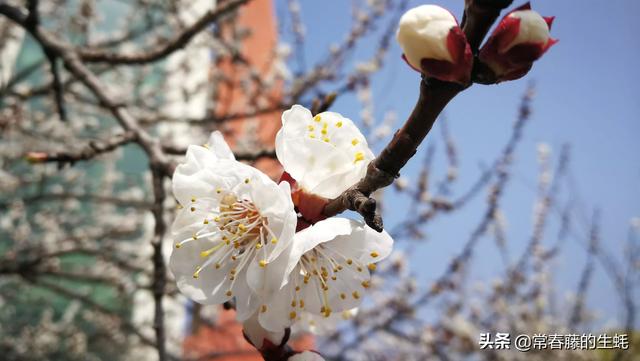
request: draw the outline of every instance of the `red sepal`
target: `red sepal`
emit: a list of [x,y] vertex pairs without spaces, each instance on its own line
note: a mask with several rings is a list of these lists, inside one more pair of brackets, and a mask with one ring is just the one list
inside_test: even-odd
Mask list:
[[323,213],[324,208],[329,200],[323,197],[309,193],[298,187],[297,182],[291,175],[284,171],[279,181],[285,181],[289,183],[291,187],[291,195],[293,203],[297,211],[303,216],[298,218],[298,222],[296,231],[299,231],[327,218]]
[[444,81],[460,83],[464,85],[469,83],[471,73],[473,58],[471,49],[462,30],[457,25],[449,31],[447,38],[447,48],[452,58],[453,62],[442,60],[431,59],[425,58],[421,60],[421,64],[422,72],[431,77]]

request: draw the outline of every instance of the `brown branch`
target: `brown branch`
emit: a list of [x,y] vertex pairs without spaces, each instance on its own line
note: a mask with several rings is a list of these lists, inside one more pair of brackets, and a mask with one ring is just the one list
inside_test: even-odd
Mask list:
[[[415,153],[417,149],[431,129],[438,116],[451,99],[468,86],[445,82],[423,77],[420,86],[420,94],[415,108],[401,129],[397,131],[391,141],[380,154],[370,163],[364,178],[327,204],[323,212],[326,217],[334,216],[348,209],[361,213],[367,225],[380,232],[384,229],[382,219],[376,212],[376,201],[369,196],[375,191],[389,185],[399,176],[399,172]],[[475,51],[502,9],[510,4],[510,0],[466,0],[463,29],[468,39],[473,40],[473,50]]]
[[133,65],[141,65],[159,60],[182,48],[197,34],[226,14],[238,8],[250,0],[232,0],[221,2],[216,8],[208,11],[191,25],[186,28],[169,41],[158,44],[148,50],[136,53],[126,54],[94,49],[89,50],[85,49],[78,49],[80,58],[86,62],[105,62],[114,65],[124,64]]
[[68,164],[72,165],[78,161],[82,161],[91,159],[101,154],[112,151],[125,144],[127,144],[135,140],[135,133],[130,131],[115,135],[108,139],[104,140],[90,141],[79,150],[75,151],[46,153],[44,152],[31,152],[27,153],[26,158],[30,161],[35,163],[48,162],[57,162],[61,165]]

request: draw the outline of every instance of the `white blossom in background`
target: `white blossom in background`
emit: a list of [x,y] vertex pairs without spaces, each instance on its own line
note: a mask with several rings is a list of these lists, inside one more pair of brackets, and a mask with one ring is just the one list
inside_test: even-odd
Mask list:
[[282,127],[276,136],[276,154],[285,171],[295,179],[297,183],[304,191],[326,198],[335,198],[365,175],[368,163],[374,158],[374,154],[368,147],[366,139],[352,121],[335,112],[323,112],[313,117],[309,110],[299,105],[295,105],[290,109],[284,112],[282,116]]
[[341,312],[334,312],[328,317],[308,312],[303,312],[300,314],[300,318],[292,327],[292,333],[301,332],[306,332],[318,335],[328,335],[339,327],[341,323],[352,319],[358,314],[358,308],[352,308],[354,309],[345,310]]
[[456,18],[446,9],[436,5],[422,5],[409,10],[401,17],[396,35],[397,40],[403,51],[403,57],[412,68],[425,74],[443,81],[457,82],[465,84],[469,81],[472,65],[472,53],[464,34],[458,25]]
[[179,289],[194,301],[205,304],[223,303],[235,297],[239,320],[248,319],[259,304],[257,300],[277,290],[282,284],[287,260],[288,248],[293,240],[296,224],[296,217],[290,195],[289,183],[284,182],[278,185],[257,169],[236,161],[228,146],[219,132],[213,132],[207,146],[190,146],[187,151],[186,162],[178,166],[173,177],[173,192],[181,207],[172,227],[175,248],[171,256],[169,265],[176,278]]
[[288,282],[269,302],[260,306],[259,321],[267,329],[276,331],[288,327],[296,321],[300,321],[303,312],[329,317],[333,314],[352,309],[360,304],[365,291],[370,287],[371,271],[376,270],[376,263],[387,257],[391,253],[393,241],[389,234],[385,231],[378,233],[362,223],[348,219],[335,217],[318,222],[310,227],[296,233],[286,272],[289,276]]

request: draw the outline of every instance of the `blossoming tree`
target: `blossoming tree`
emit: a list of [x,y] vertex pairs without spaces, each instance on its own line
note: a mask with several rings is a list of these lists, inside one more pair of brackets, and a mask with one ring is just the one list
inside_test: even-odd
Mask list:
[[[26,33],[42,53],[42,60],[2,79],[0,127],[12,134],[2,146],[3,164],[2,233],[9,241],[1,244],[0,275],[8,278],[1,301],[20,305],[20,296],[35,287],[70,301],[56,322],[44,315],[37,329],[54,336],[59,348],[46,346],[24,326],[0,348],[16,359],[55,357],[60,350],[70,359],[101,359],[114,352],[113,341],[126,352],[116,358],[141,359],[130,344],[153,349],[153,358],[162,361],[180,358],[179,343],[167,331],[173,310],[182,310],[182,295],[201,305],[225,304],[243,325],[243,335],[265,360],[383,359],[442,360],[476,357],[513,360],[513,354],[476,353],[476,336],[483,329],[533,333],[541,330],[572,331],[590,320],[580,296],[571,306],[571,317],[563,323],[552,317],[545,304],[551,292],[545,279],[548,263],[562,244],[544,250],[540,244],[569,157],[564,150],[554,171],[545,146],[538,151],[541,170],[536,228],[524,254],[487,293],[479,295],[490,311],[483,313],[467,301],[464,283],[475,245],[482,235],[493,234],[499,247],[505,244],[500,202],[510,175],[509,166],[529,115],[532,90],[524,95],[513,133],[491,169],[481,175],[471,190],[457,198],[430,195],[432,147],[415,186],[399,177],[450,100],[473,84],[493,84],[523,78],[535,63],[557,41],[549,35],[553,18],[543,17],[526,4],[507,12],[484,41],[502,11],[511,6],[511,0],[466,0],[460,23],[450,11],[432,4],[406,10],[407,2],[371,1],[362,5],[347,39],[314,68],[293,80],[284,65],[288,50],[273,49],[274,58],[263,77],[242,54],[242,32],[233,21],[247,0],[223,0],[190,19],[188,1],[173,1],[150,10],[146,1],[133,2],[123,30],[103,40],[86,35],[100,5],[81,0],[76,16],[59,16],[62,7],[33,1],[0,3],[0,13],[16,31]],[[397,54],[415,71],[419,87],[416,106],[392,138],[374,136],[365,118],[365,133],[351,119],[329,109],[337,97],[356,90],[366,105],[369,79],[382,65],[394,34],[404,54]],[[435,217],[457,211],[484,188],[490,189],[487,210],[466,244],[434,284],[419,288],[401,253],[393,251],[394,240],[422,239],[421,229]],[[208,59],[210,49],[247,75],[236,83],[252,102],[245,113],[207,114],[198,118],[176,115],[166,102],[189,103],[209,87],[212,93],[231,82],[221,73],[202,77],[195,86],[185,81],[154,83],[154,64],[167,58],[171,75],[194,72],[193,59]],[[596,213],[590,229],[588,255],[577,294],[585,295],[595,260],[601,260],[614,279],[625,308],[628,330],[633,326],[635,281],[600,248]],[[232,153],[239,140],[228,136],[231,121],[271,112],[280,118],[274,144]],[[410,212],[396,229],[383,226],[381,190],[394,183],[396,192],[411,196]],[[351,70],[344,64],[357,42],[383,19],[389,21],[373,57]],[[290,334],[303,331],[326,335],[322,352],[289,347]],[[444,188],[457,178],[455,142],[443,123],[442,138],[447,147],[448,170],[441,184]],[[129,307],[141,293],[152,296],[152,320],[137,322]],[[277,160],[284,172],[274,180],[252,165],[264,157]],[[431,323],[418,313],[435,299],[442,300],[443,314]],[[288,2],[297,44],[304,41],[297,1]],[[132,178],[128,179],[116,152],[128,159],[139,158]],[[51,78],[40,87],[27,81],[31,73],[44,70]],[[100,291],[118,293],[110,305],[95,298]],[[570,359],[594,359],[578,350],[555,357]],[[633,238],[629,266],[638,262],[640,248]],[[81,323],[100,331],[89,341]],[[320,84],[330,83],[337,91],[323,94]],[[196,55],[172,59],[183,49]],[[385,146],[376,155],[371,148],[375,142]],[[132,26],[144,13],[144,27]],[[68,35],[51,24],[72,28]],[[226,356],[217,354],[198,357],[205,360]],[[176,86],[185,97],[174,99]],[[90,166],[104,156],[101,167]],[[87,140],[87,133],[98,136],[98,140]],[[113,242],[122,238],[141,242]],[[94,283],[106,288],[84,288]]]

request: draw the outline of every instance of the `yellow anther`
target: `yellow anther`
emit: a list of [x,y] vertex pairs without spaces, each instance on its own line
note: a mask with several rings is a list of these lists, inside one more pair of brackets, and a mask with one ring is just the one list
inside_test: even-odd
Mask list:
[[206,148],[204,149],[209,149],[209,145],[205,143],[205,144],[202,145],[202,147]]
[[316,138],[315,134],[311,134],[310,133],[309,138],[314,139]]
[[321,121],[321,117],[320,115],[316,115],[314,118],[314,121],[319,122]]
[[301,299],[299,303],[299,307],[302,308],[304,308],[304,300]]
[[261,308],[261,313],[265,313],[267,310],[267,305],[262,305]]
[[191,200],[191,202],[196,202],[196,198],[194,197],[192,197]]
[[219,269],[221,267],[220,263],[216,263],[215,265],[215,269]]
[[378,257],[380,255],[375,251],[374,251],[370,253],[370,256],[374,258]]
[[314,131],[315,129],[316,128],[312,125],[309,125],[308,128],[309,131]]
[[237,260],[237,256],[233,255],[231,257],[232,261],[236,261]]
[[300,287],[298,286],[296,286],[295,289],[295,291],[300,291]]
[[200,256],[201,258],[205,258],[209,256],[212,252],[212,250],[208,250],[200,252]]
[[197,209],[194,207],[190,207],[190,211],[193,212]]
[[229,290],[226,292],[226,296],[231,297],[233,293],[231,292],[233,291]]
[[324,140],[322,141],[329,143],[330,141],[331,140],[327,137],[326,137],[322,139]]
[[331,279],[335,281],[337,280],[337,277],[336,276],[332,276]]
[[267,261],[265,260],[260,260],[259,262],[259,266],[263,268],[266,267],[267,263]]
[[256,249],[260,249],[264,246],[260,243],[256,244]]
[[376,264],[372,263],[371,262],[368,266],[368,268],[370,271],[374,271],[376,268]]
[[192,237],[193,240],[197,240],[198,238],[196,234],[195,233]]
[[353,263],[352,259],[347,259],[346,261],[348,265],[351,265]]
[[244,224],[240,223],[238,226],[238,229],[243,232],[246,231],[247,228],[246,227]]
[[356,163],[356,162],[364,160],[364,153],[362,152],[358,152],[355,154],[355,158],[354,163]]
[[289,316],[291,320],[295,319],[297,315],[295,311],[291,311],[293,312],[290,312]]
[[363,271],[362,267],[358,266],[357,269],[358,272],[362,272]]
[[271,239],[271,243],[274,244],[276,244],[278,242],[277,237],[276,239],[275,237]]
[[175,248],[177,249],[181,248],[182,245],[180,243],[176,243],[178,244],[175,244]]
[[355,138],[353,139],[352,139],[351,143],[354,147],[355,146],[359,143],[359,140]]
[[233,281],[234,279],[235,281],[235,276],[234,275],[230,275],[229,278],[229,280]]
[[238,241],[234,241],[234,248],[237,249],[240,247],[240,243]]
[[370,282],[368,281],[363,281],[361,284],[363,288],[369,288],[370,286]]
[[204,223],[205,225],[210,223],[209,222],[207,219],[204,219],[203,221],[203,225]]
[[338,271],[342,270],[344,268],[340,265],[338,265],[337,268]]
[[297,305],[297,303],[295,299],[293,301],[292,299],[291,306],[292,307],[296,307]]
[[323,123],[323,128],[326,129],[328,127],[328,123],[326,122]]
[[321,306],[320,311],[320,313],[324,313],[326,309],[326,307],[325,306]]
[[343,124],[342,121],[338,121],[335,125],[337,128],[341,128]]
[[357,292],[359,291],[354,291],[352,294],[353,298],[355,299],[359,299],[360,297],[359,293]]
[[321,130],[321,134],[326,135],[327,134],[327,130],[328,129],[324,128]]
[[247,177],[244,181],[245,184],[248,184],[250,181]]
[[233,268],[230,270],[230,274],[233,275],[237,274],[236,273],[236,269],[234,268]]
[[324,316],[326,318],[327,318],[331,315],[332,311],[332,309],[328,307],[325,309]]
[[201,267],[198,266],[193,274],[193,278],[196,279],[200,278],[199,277],[199,274],[201,270]]
[[215,222],[220,222],[220,217],[216,216],[214,219]]
[[340,298],[344,300],[345,298],[346,300],[346,294],[345,293],[341,293],[340,296]]
[[217,194],[219,194],[223,191],[222,190],[221,188],[217,188],[216,191]]

